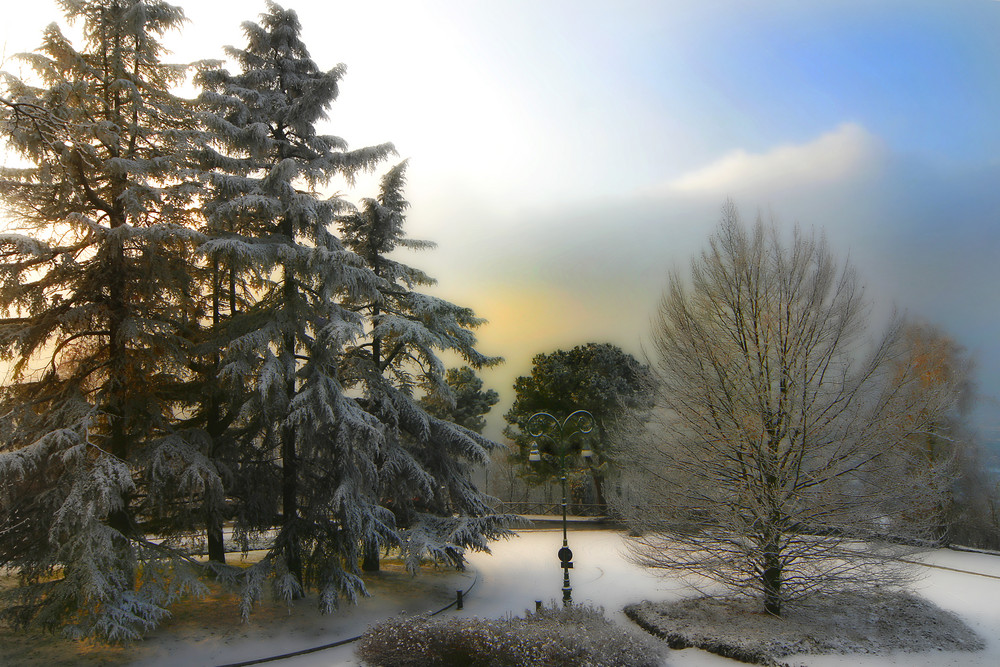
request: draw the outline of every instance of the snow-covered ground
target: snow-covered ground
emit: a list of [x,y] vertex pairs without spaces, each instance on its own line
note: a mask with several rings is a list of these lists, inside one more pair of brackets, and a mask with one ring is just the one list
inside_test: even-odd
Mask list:
[[[462,612],[445,612],[495,618],[534,607],[534,600],[561,600],[562,571],[556,554],[561,544],[560,530],[523,531],[518,538],[494,545],[493,555],[475,554],[470,558],[471,570],[466,573],[433,573],[410,579],[404,574],[389,574],[373,585],[375,596],[332,616],[295,613],[254,619],[249,625],[235,625],[227,632],[156,633],[150,640],[150,650],[138,665],[216,665],[252,659],[331,642],[363,632],[367,626],[404,608],[411,614],[436,609],[454,599],[455,590],[467,588],[478,577]],[[986,650],[973,653],[903,653],[892,656],[796,656],[789,660],[795,664],[829,667],[903,665],[912,666],[953,665],[993,667],[1000,664],[1000,556],[939,550],[922,557],[926,563],[953,569],[920,568],[927,574],[915,589],[934,603],[961,616],[987,642]],[[626,561],[621,534],[610,530],[580,530],[568,535],[576,566],[571,572],[574,601],[603,605],[609,618],[634,628],[620,611],[625,604],[645,599],[670,600],[692,593],[675,579],[659,577]],[[359,665],[352,644],[274,663],[284,667]],[[663,664],[675,667],[730,667],[741,664],[697,649],[668,651]],[[983,576],[954,571],[963,570],[989,575]]]

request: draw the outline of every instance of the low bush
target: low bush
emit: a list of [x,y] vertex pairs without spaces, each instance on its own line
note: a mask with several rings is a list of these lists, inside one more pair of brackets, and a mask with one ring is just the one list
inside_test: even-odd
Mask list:
[[433,618],[425,616],[393,619],[373,627],[362,637],[358,652],[366,663],[375,667],[441,667],[479,665],[486,667],[603,666],[642,667],[658,665],[663,645],[612,624],[606,619],[602,609],[589,606],[554,606],[527,613],[522,617],[511,617],[495,620],[472,618]]

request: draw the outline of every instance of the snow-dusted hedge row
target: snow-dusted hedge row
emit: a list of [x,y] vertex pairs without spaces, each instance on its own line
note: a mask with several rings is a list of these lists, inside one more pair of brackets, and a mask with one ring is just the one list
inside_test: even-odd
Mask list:
[[509,617],[497,620],[462,618],[400,617],[375,626],[362,637],[358,653],[369,665],[381,667],[480,665],[486,667],[517,666],[604,666],[638,667],[660,665],[661,646],[645,638],[631,635],[608,621],[600,608],[587,606],[541,608],[538,612],[526,612],[524,617]]

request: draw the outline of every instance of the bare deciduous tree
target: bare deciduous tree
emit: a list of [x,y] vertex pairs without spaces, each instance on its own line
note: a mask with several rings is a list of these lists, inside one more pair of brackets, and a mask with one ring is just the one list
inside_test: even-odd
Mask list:
[[907,475],[915,467],[904,459],[913,448],[902,446],[933,417],[918,391],[911,391],[913,369],[898,362],[900,320],[893,318],[881,338],[866,335],[872,311],[852,267],[837,264],[823,239],[796,229],[789,240],[760,220],[749,230],[733,204],[725,204],[721,225],[692,267],[689,282],[675,272],[670,278],[653,331],[658,380],[656,417],[624,439],[620,454],[629,500],[618,503],[622,515],[632,524],[634,557],[644,565],[701,576],[763,599],[765,612],[780,616],[783,604],[813,592],[897,581],[905,574],[892,557],[901,543],[925,539],[932,524],[934,504]]
[[913,462],[918,468],[917,482],[935,491],[938,499],[940,524],[934,534],[939,542],[947,544],[955,542],[969,546],[989,548],[1000,546],[1000,530],[995,511],[1000,493],[989,472],[988,457],[969,422],[969,413],[978,399],[974,379],[974,363],[969,353],[943,331],[927,322],[909,322],[903,329],[901,339],[901,355],[897,363],[916,375],[911,391],[921,392],[925,410],[930,410],[925,429],[911,437]]

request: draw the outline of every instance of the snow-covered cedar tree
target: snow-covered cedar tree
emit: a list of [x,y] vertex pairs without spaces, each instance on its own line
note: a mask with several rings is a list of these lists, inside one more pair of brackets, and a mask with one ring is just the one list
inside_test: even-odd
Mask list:
[[852,268],[837,263],[823,241],[796,229],[789,239],[760,221],[748,229],[731,201],[723,208],[723,220],[702,254],[693,261],[689,281],[673,273],[664,294],[653,330],[658,386],[653,420],[622,441],[626,496],[619,508],[635,533],[634,554],[640,563],[715,580],[739,592],[759,596],[767,613],[780,615],[784,604],[812,593],[898,583],[907,572],[894,557],[909,544],[921,543],[933,534],[937,495],[911,483],[912,437],[935,421],[934,402],[917,388],[915,367],[896,364],[899,320],[891,320],[884,335],[868,338],[871,310]]
[[322,610],[331,612],[342,596],[354,601],[365,589],[358,570],[361,544],[394,539],[393,513],[380,506],[378,458],[385,442],[383,424],[346,393],[339,366],[344,347],[363,333],[363,316],[342,304],[378,301],[380,280],[360,256],[344,248],[331,229],[337,215],[346,211],[344,200],[320,191],[336,178],[351,184],[358,171],[369,171],[394,150],[390,144],[350,150],[343,139],[316,131],[337,96],[343,65],[326,72],[317,68],[300,37],[301,27],[296,14],[270,2],[259,23],[245,22],[246,48],[228,48],[228,55],[240,68],[233,74],[218,63],[202,63],[196,79],[202,87],[200,120],[213,136],[201,158],[210,175],[205,210],[210,238],[201,246],[202,255],[252,290],[253,300],[241,308],[229,308],[214,340],[222,348],[221,383],[246,388],[240,409],[228,426],[240,452],[233,499],[237,536],[273,525],[280,507],[280,529],[265,559],[243,573],[243,613],[247,614],[270,577],[282,598],[300,597],[305,586],[317,589]]
[[168,91],[184,77],[184,68],[163,64],[160,37],[183,22],[182,10],[158,0],[83,0],[62,3],[68,20],[82,26],[82,46],[74,45],[54,23],[46,29],[39,50],[18,57],[34,71],[27,79],[3,73],[0,126],[4,147],[21,158],[0,170],[0,193],[9,223],[0,240],[0,355],[13,366],[0,393],[0,565],[18,574],[21,586],[7,593],[6,616],[18,623],[63,629],[70,636],[130,640],[156,625],[179,594],[200,589],[181,552],[146,538],[151,523],[164,517],[174,499],[193,498],[218,485],[218,475],[203,453],[198,433],[176,429],[187,372],[187,326],[195,315],[190,262],[197,235],[192,230],[192,196],[198,189],[190,176],[189,145],[201,141],[189,128],[192,109]]
[[393,259],[390,253],[399,248],[420,249],[432,247],[431,243],[409,239],[403,233],[408,202],[403,196],[406,162],[399,163],[382,177],[378,197],[365,199],[358,210],[340,218],[344,244],[360,256],[378,279],[378,292],[367,299],[354,299],[349,305],[369,323],[364,336],[349,344],[342,359],[343,382],[361,393],[360,405],[383,426],[384,440],[375,460],[380,502],[392,514],[395,531],[374,534],[364,543],[367,569],[377,569],[378,549],[399,546],[410,569],[416,568],[426,556],[461,567],[466,549],[487,550],[488,541],[509,535],[510,517],[494,514],[485,495],[471,481],[473,466],[488,464],[489,452],[500,445],[473,430],[432,414],[417,399],[417,391],[453,403],[454,399],[439,353],[452,351],[476,369],[498,364],[502,360],[477,352],[474,329],[484,323],[472,310],[417,291],[416,287],[432,285],[434,281],[423,272]]
[[535,440],[528,432],[527,423],[533,414],[541,411],[548,412],[561,420],[577,410],[587,409],[597,420],[592,434],[577,437],[571,445],[578,448],[585,437],[594,454],[587,462],[597,504],[605,505],[604,483],[611,473],[612,436],[622,415],[638,415],[649,408],[650,368],[616,346],[608,343],[589,343],[569,350],[559,350],[533,357],[531,375],[518,377],[515,382],[515,401],[504,417],[508,424],[504,432],[516,445],[510,460],[520,466],[531,483],[545,483],[560,476],[558,458],[548,448],[551,444],[545,439],[541,439],[543,462],[528,464],[528,457]]

